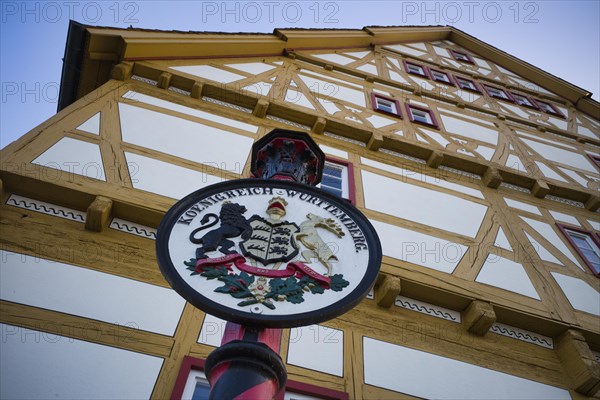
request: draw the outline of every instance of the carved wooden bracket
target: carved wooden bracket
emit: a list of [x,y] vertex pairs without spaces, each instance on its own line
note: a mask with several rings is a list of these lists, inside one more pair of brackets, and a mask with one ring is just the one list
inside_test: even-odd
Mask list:
[[374,297],[378,305],[382,307],[389,308],[394,304],[396,297],[400,294],[401,290],[401,282],[400,278],[391,275],[383,274],[382,278],[378,279],[378,283],[376,284],[374,293]]
[[594,356],[589,347],[582,334],[578,331],[569,329],[557,339],[556,352],[564,367],[564,371],[568,374],[572,381],[573,387],[576,391],[587,396],[597,396],[600,392],[600,370]]
[[85,229],[97,232],[101,232],[107,224],[107,222],[110,217],[113,203],[111,199],[101,196],[97,196],[93,202],[90,205],[87,210],[86,220],[85,225]]
[[114,66],[111,71],[111,78],[114,79],[123,81],[128,79],[131,77],[133,68],[133,63],[125,62],[124,62]]
[[160,88],[164,89],[168,89],[172,76],[172,74],[165,72],[164,72],[160,74],[157,85]]
[[315,122],[311,130],[312,133],[319,134],[323,134],[326,126],[326,119],[322,117],[318,117]]
[[532,193],[535,197],[540,198],[544,198],[550,191],[550,189],[548,185],[545,181],[541,180],[537,179],[539,180],[536,180],[531,190]]
[[496,320],[496,315],[492,305],[486,302],[478,300],[473,300],[464,312],[462,317],[463,323],[467,328],[469,332],[480,336],[484,336],[492,326]]
[[202,94],[204,86],[203,84],[199,82],[195,82],[192,87],[191,93],[191,97],[193,98],[200,99],[202,98]]
[[595,195],[591,195],[589,199],[586,201],[585,206],[586,209],[593,212],[597,211],[600,207],[600,196]]
[[441,164],[444,158],[444,154],[440,152],[436,151],[433,151],[431,155],[428,159],[426,163],[429,167],[434,168],[438,168]]
[[266,117],[268,108],[270,104],[270,102],[264,99],[259,99],[256,104],[254,109],[252,113],[255,117],[262,118]]
[[370,150],[375,151],[379,150],[383,143],[383,137],[381,133],[377,132],[372,132],[372,134],[367,144],[367,148]]
[[502,177],[496,168],[490,167],[488,167],[482,178],[483,183],[488,187],[493,188],[498,188],[503,181]]

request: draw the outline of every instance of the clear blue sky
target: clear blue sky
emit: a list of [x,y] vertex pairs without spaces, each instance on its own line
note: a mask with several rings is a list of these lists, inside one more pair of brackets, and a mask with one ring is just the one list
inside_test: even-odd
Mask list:
[[92,25],[147,28],[151,29],[238,32],[272,32],[274,28],[360,28],[371,25],[452,25],[475,37],[593,93],[596,100],[600,91],[600,1],[463,1],[441,2],[405,1],[254,1],[97,1],[93,2],[67,1],[12,1],[2,0],[1,4],[0,38],[0,80],[1,84],[0,123],[0,147],[5,146],[56,113],[62,63],[69,19]]

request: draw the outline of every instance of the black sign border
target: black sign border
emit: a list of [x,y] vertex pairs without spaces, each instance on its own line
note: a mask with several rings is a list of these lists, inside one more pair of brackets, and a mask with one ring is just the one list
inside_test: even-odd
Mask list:
[[[381,265],[382,255],[381,244],[374,228],[365,215],[347,201],[318,188],[294,182],[275,180],[253,179],[242,179],[214,184],[198,190],[188,195],[176,203],[163,217],[158,228],[156,238],[156,252],[158,264],[163,275],[172,288],[187,301],[197,308],[219,318],[244,325],[262,328],[290,328],[320,323],[334,318],[347,312],[363,300],[375,282]],[[329,203],[340,209],[353,219],[364,233],[369,253],[369,260],[366,273],[361,281],[353,291],[341,300],[319,309],[308,312],[276,316],[235,310],[220,304],[204,296],[195,290],[180,276],[172,262],[168,245],[170,234],[179,217],[192,206],[202,199],[228,190],[241,189],[250,187],[265,187],[294,190],[319,196]]]

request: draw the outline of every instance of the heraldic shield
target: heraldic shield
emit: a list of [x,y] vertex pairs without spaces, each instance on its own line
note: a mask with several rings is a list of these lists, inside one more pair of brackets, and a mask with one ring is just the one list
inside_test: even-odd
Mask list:
[[240,243],[239,245],[244,255],[260,262],[265,265],[280,262],[287,262],[296,256],[299,251],[297,244],[295,243],[294,236],[301,229],[294,223],[285,221],[281,222],[273,223],[257,215],[253,215],[248,221],[253,230],[250,238]]

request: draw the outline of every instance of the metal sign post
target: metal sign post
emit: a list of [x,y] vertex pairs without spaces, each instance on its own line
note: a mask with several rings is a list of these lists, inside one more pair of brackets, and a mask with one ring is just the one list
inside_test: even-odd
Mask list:
[[349,310],[361,301],[375,281],[381,262],[381,246],[375,230],[364,215],[345,200],[314,187],[321,180],[325,156],[309,135],[301,132],[275,129],[253,145],[251,169],[254,178],[215,184],[190,194],[173,206],[162,220],[157,233],[157,257],[162,273],[174,289],[190,303],[208,313],[229,321],[220,347],[213,351],[206,360],[205,370],[211,386],[210,399],[271,399],[285,387],[287,375],[279,350],[282,328],[311,325],[334,318]]

